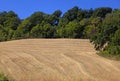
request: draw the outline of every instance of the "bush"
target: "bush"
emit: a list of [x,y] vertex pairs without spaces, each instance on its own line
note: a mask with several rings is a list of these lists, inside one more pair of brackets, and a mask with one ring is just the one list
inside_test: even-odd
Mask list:
[[109,54],[114,55],[120,55],[120,46],[116,45],[118,46],[110,46],[108,49]]
[[3,74],[0,74],[0,81],[9,81],[7,77]]

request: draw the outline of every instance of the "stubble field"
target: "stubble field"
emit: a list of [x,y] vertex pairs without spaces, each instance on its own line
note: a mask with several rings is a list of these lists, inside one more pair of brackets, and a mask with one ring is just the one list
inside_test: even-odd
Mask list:
[[4,73],[9,77],[16,80],[17,81],[120,81],[120,62],[118,61],[111,60],[101,57],[97,55],[93,45],[86,39],[24,39],[22,40],[17,40],[5,42],[0,42],[0,71]]

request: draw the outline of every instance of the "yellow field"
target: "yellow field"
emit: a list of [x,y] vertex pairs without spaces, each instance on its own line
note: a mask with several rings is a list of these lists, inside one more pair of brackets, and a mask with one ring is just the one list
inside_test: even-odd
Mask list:
[[10,77],[18,81],[80,81],[81,79],[84,81],[120,81],[120,62],[118,61],[117,61],[106,59],[97,55],[93,45],[89,43],[89,40],[83,39],[24,39],[22,40],[17,40],[5,42],[0,42],[0,71],[6,74]]

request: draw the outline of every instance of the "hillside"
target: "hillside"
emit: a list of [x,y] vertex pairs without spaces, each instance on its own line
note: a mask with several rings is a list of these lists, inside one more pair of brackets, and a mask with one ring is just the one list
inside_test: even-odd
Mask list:
[[106,59],[97,55],[93,45],[89,43],[89,40],[85,39],[24,39],[22,40],[17,40],[5,42],[1,42],[0,45],[0,70],[6,74],[10,77],[18,81],[78,81],[81,79],[83,79],[85,81],[120,81],[120,62],[118,61],[117,61]]
[[100,52],[98,53],[105,57],[110,57],[108,58],[119,60],[120,58],[120,15],[120,9],[113,9],[109,7],[101,7],[93,9],[82,9],[77,6],[74,6],[74,7],[68,10],[64,13],[63,14],[61,10],[55,10],[53,13],[49,14],[45,13],[41,11],[34,12],[28,17],[24,19],[20,19],[18,15],[13,11],[6,11],[0,12],[0,42],[14,40],[30,38],[69,38],[85,39],[91,39],[89,40],[93,43],[96,50]]

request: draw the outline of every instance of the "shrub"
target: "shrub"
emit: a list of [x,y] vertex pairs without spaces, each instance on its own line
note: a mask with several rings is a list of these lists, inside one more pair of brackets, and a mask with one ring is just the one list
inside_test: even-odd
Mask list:
[[109,54],[116,55],[120,55],[120,46],[116,45],[118,46],[110,46],[108,49]]
[[7,77],[3,74],[0,74],[0,81],[9,81]]

